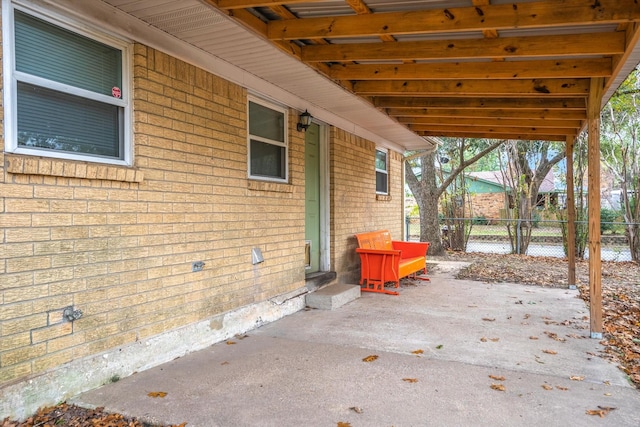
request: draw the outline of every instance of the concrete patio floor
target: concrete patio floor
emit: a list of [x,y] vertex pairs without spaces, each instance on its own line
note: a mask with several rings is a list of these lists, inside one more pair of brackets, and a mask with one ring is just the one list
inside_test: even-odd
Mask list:
[[[491,284],[453,279],[453,273],[441,267],[430,272],[431,282],[403,283],[399,296],[364,293],[361,298],[333,311],[305,310],[238,337],[78,396],[71,401],[82,406],[104,406],[107,411],[124,413],[153,423],[187,423],[187,427],[240,426],[336,426],[340,421],[354,426],[640,426],[640,392],[631,386],[617,366],[597,356],[603,349],[597,340],[589,339],[588,309],[575,290],[544,288],[510,284]],[[600,407],[616,408],[603,417],[585,414]],[[164,398],[147,396],[151,392],[167,392]],[[373,354],[378,358],[368,363],[362,360]],[[493,384],[504,386],[504,392],[490,388]],[[490,375],[506,379],[491,379]]]

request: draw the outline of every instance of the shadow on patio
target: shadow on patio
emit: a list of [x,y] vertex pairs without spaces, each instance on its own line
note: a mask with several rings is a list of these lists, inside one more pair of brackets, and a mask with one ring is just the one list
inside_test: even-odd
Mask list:
[[[305,310],[238,337],[79,396],[72,401],[83,406],[104,406],[109,411],[120,412],[153,422],[176,423],[187,422],[187,426],[335,426],[341,422],[353,426],[480,426],[599,425],[640,426],[640,393],[628,384],[623,373],[614,365],[598,356],[602,345],[589,338],[588,308],[573,290],[454,280],[452,272],[441,268],[430,272],[432,283],[404,281],[399,296],[367,294],[335,311]],[[599,416],[588,415],[586,411],[616,408]],[[149,392],[167,392],[164,398],[148,397]],[[367,363],[362,360],[375,354],[375,360]]]

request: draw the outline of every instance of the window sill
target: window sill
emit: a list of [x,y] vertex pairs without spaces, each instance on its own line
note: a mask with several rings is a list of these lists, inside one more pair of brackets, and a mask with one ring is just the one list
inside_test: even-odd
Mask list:
[[379,201],[391,201],[392,199],[393,198],[389,195],[377,194],[376,196],[376,200]]
[[142,182],[144,178],[144,172],[135,168],[116,165],[95,164],[91,163],[69,160],[11,154],[5,153],[5,161],[6,171],[13,174],[41,175],[71,178],[92,179],[114,181],[138,183]]
[[283,193],[293,193],[293,185],[284,183],[269,182],[263,181],[248,180],[247,188],[250,190],[259,191],[267,191]]

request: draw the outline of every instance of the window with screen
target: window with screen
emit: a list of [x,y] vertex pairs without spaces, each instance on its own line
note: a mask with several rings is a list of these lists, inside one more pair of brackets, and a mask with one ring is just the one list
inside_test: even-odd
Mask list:
[[126,83],[127,48],[125,44],[118,45],[100,40],[48,20],[45,16],[33,16],[15,8],[9,23],[12,49],[5,48],[4,55],[10,55],[11,65],[5,83],[5,104],[10,107],[7,137],[7,150],[12,152],[73,159],[125,164],[130,162],[130,150],[128,134],[129,95]]

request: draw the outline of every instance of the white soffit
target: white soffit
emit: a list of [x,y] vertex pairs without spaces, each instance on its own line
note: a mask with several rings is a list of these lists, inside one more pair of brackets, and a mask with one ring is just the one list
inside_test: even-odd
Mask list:
[[215,9],[198,0],[43,0],[53,7],[63,8],[66,12],[91,21],[109,30],[163,51],[169,54],[243,86],[255,93],[264,95],[301,111],[307,109],[317,119],[372,141],[379,145],[401,152],[405,150],[423,150],[432,147],[433,143],[415,134],[362,99],[344,89],[294,58],[279,50],[269,42],[252,33]]

